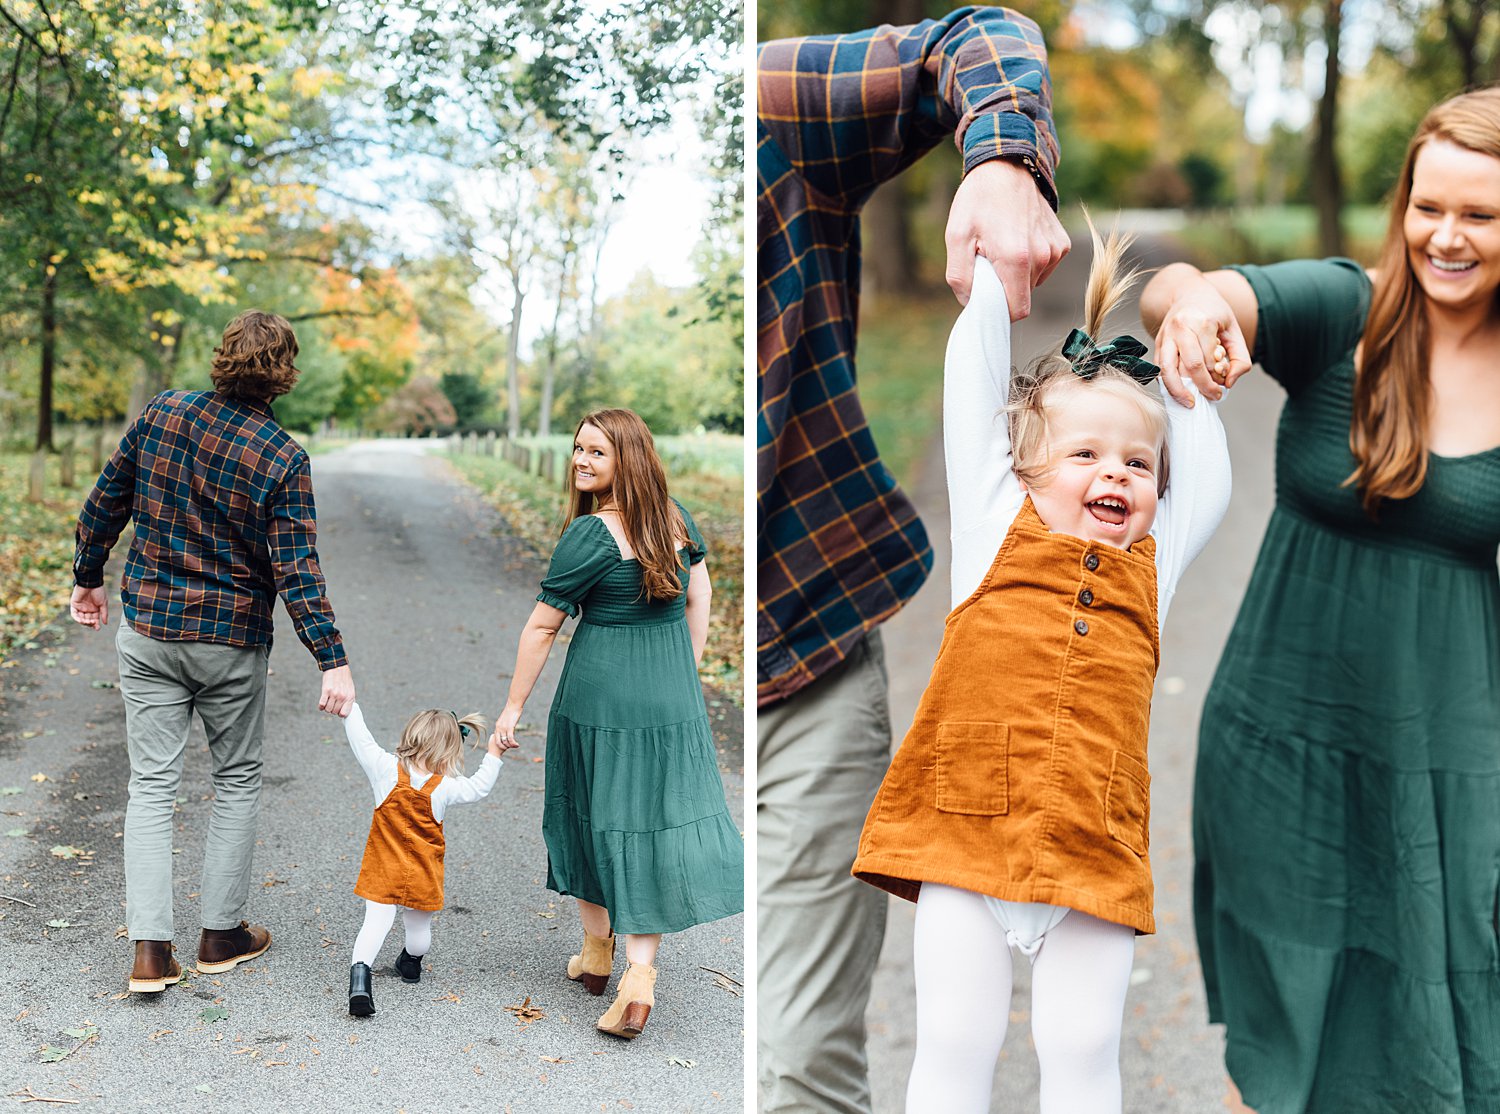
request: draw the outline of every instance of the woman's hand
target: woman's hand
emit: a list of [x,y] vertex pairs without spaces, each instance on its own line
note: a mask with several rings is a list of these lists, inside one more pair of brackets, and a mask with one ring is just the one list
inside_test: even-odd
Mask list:
[[500,759],[505,751],[518,748],[519,744],[515,740],[513,733],[501,738],[498,726],[488,739],[487,753]]
[[1217,401],[1251,366],[1247,330],[1252,340],[1258,306],[1247,281],[1235,272],[1216,272],[1206,276],[1188,264],[1174,264],[1160,271],[1141,294],[1142,320],[1155,331],[1156,359],[1162,370],[1162,380],[1171,396],[1187,408],[1193,406],[1193,397],[1183,381],[1190,378],[1205,397]]
[[495,748],[498,746],[500,752],[518,747],[515,734],[521,713],[521,707],[508,703],[496,719],[495,727],[490,739],[489,753],[500,755]]

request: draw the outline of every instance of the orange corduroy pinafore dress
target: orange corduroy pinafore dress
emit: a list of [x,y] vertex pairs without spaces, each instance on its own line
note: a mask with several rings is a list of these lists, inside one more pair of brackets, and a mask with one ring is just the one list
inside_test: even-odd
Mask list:
[[354,894],[367,900],[422,911],[440,911],[443,907],[445,837],[441,823],[433,816],[431,795],[444,776],[433,773],[420,788],[413,788],[405,765],[398,762],[397,783],[374,813]]
[[856,877],[913,901],[925,880],[1009,900],[1060,905],[1147,933],[1154,932],[1153,891],[1148,851],[1149,783],[1146,753],[1150,704],[1159,657],[1155,540],[1147,536],[1129,551],[1048,531],[1027,498],[979,588],[949,614],[936,663],[914,720],[868,813],[853,870]]

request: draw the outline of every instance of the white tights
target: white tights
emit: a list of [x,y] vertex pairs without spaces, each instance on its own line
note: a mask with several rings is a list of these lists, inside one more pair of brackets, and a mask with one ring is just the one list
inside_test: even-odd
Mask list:
[[[983,1114],[989,1110],[995,1065],[1005,1037],[1012,986],[1012,961],[1005,931],[980,894],[925,882],[920,892],[915,925],[914,958],[917,998],[917,1049],[907,1091],[907,1114]],[[1032,1033],[1040,1063],[1040,1114],[1120,1114],[1119,1047],[1135,937],[1133,929],[1072,911],[1048,932],[1032,964]]]
[[354,945],[351,963],[362,963],[373,967],[380,948],[393,925],[397,909],[401,910],[405,935],[405,951],[414,957],[424,956],[430,948],[432,912],[412,910],[367,900],[364,922]]

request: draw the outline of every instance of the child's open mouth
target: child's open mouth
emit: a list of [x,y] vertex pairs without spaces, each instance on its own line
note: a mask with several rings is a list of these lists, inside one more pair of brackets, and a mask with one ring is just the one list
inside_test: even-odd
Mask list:
[[1128,514],[1128,508],[1123,500],[1112,497],[1106,497],[1086,503],[1086,508],[1095,519],[1104,524],[1113,527],[1121,527],[1125,524]]

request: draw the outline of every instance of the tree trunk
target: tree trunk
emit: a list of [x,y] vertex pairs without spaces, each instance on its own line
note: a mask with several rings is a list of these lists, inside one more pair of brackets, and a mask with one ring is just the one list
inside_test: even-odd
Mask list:
[[565,249],[558,281],[557,299],[554,308],[554,316],[547,342],[541,389],[541,405],[538,426],[539,435],[544,438],[550,434],[550,422],[554,391],[561,317],[568,293],[571,286],[572,264],[576,254]]
[[35,450],[51,452],[53,448],[53,416],[57,326],[56,313],[57,275],[56,265],[48,262],[42,286],[41,322],[41,344],[38,401],[38,423]]
[[866,310],[873,308],[881,297],[910,295],[918,292],[920,285],[915,254],[911,241],[909,212],[910,202],[904,191],[901,178],[882,185],[864,206],[860,216],[863,265],[861,297]]
[[[903,186],[901,177],[881,185],[866,203],[861,213],[861,232],[863,267],[861,299],[867,312],[884,295],[904,296],[916,293],[921,287],[912,241],[910,212],[913,203]],[[924,17],[924,6],[920,0],[872,0],[870,11],[875,25],[889,24],[899,26],[915,23]]]
[[1478,41],[1489,0],[1471,0],[1465,13],[1459,0],[1444,0],[1442,7],[1443,21],[1451,44],[1458,55],[1465,89],[1473,89],[1481,84]]
[[1343,255],[1345,251],[1340,217],[1343,205],[1343,192],[1336,148],[1338,97],[1340,82],[1339,53],[1341,32],[1342,0],[1324,0],[1324,28],[1327,53],[1324,90],[1319,102],[1311,179],[1318,218],[1319,250],[1323,256]]
[[509,331],[507,362],[507,430],[510,438],[515,439],[521,435],[521,411],[519,373],[519,333],[524,295],[518,271],[512,270],[511,275],[513,297]]

